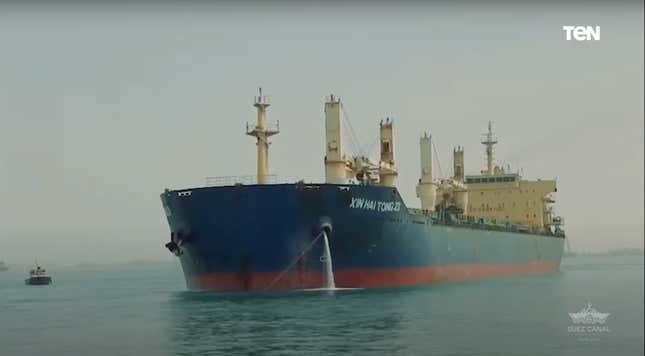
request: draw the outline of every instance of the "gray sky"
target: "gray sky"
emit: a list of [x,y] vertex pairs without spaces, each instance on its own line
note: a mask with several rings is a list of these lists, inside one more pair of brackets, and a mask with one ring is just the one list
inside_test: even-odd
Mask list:
[[[285,181],[323,181],[323,97],[332,92],[342,97],[362,145],[368,147],[377,138],[377,122],[386,115],[395,117],[396,158],[400,173],[399,188],[409,206],[419,206],[413,190],[419,174],[418,138],[423,129],[433,133],[444,173],[450,172],[450,151],[455,144],[465,146],[467,172],[475,173],[484,167],[484,150],[478,139],[491,119],[499,138],[497,160],[522,169],[526,178],[558,178],[557,211],[565,217],[573,249],[590,251],[643,245],[643,4],[621,2],[612,6],[571,5],[518,6],[503,5],[463,6],[407,4],[403,6],[313,5],[221,5],[92,7],[64,6],[47,8],[0,5],[0,260],[21,264],[36,258],[46,263],[115,262],[136,259],[171,259],[162,246],[169,236],[159,199],[162,189],[201,185],[205,176],[255,174],[255,144],[243,134],[245,122],[256,118],[251,102],[260,84],[272,98],[269,120],[280,120],[282,131],[271,147],[270,169]],[[566,42],[562,25],[601,25],[600,42]]]

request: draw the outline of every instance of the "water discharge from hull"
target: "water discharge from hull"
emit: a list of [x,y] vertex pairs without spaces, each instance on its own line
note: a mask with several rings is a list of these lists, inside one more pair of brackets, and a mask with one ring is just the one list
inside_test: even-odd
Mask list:
[[310,292],[325,291],[331,292],[335,291],[352,290],[362,289],[360,288],[337,288],[335,284],[334,274],[333,269],[333,263],[331,255],[327,234],[324,230],[322,233],[323,241],[323,255],[320,259],[324,265],[325,281],[325,286],[321,288],[306,289],[302,289],[298,291],[306,291]]
[[330,251],[329,242],[326,232],[323,232],[324,253],[321,259],[325,267],[325,278],[326,282],[325,289],[335,289],[335,283],[333,271],[333,266],[332,259]]
[[269,283],[267,287],[262,290],[266,291],[270,291],[273,287],[288,271],[292,269],[299,259],[309,251],[322,236],[323,238],[323,256],[320,257],[320,261],[325,264],[324,269],[324,275],[325,285],[320,288],[300,289],[296,289],[296,291],[330,291],[347,290],[362,289],[360,288],[336,288],[333,271],[333,267],[329,244],[328,238],[326,232],[322,231],[319,235],[317,235],[311,243],[290,263],[288,267],[281,271],[279,275]]

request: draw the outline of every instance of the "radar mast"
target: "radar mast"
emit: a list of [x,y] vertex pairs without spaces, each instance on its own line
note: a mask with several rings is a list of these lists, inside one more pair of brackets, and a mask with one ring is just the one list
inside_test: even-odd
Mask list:
[[493,175],[494,173],[493,146],[498,143],[497,139],[494,136],[492,129],[492,123],[490,120],[488,123],[488,133],[484,134],[484,138],[481,143],[486,146],[487,165],[487,169],[484,173],[487,175]]

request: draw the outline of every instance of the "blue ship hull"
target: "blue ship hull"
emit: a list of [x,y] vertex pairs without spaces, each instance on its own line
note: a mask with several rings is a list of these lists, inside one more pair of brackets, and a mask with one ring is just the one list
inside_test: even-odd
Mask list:
[[337,287],[354,288],[397,287],[460,280],[469,280],[505,276],[553,272],[559,269],[564,240],[562,236],[545,235],[493,230],[484,226],[461,226],[438,223],[428,216],[410,212],[395,188],[377,186],[319,184],[278,184],[274,185],[242,185],[223,187],[208,187],[164,192],[161,197],[171,232],[171,240],[166,246],[179,256],[188,288],[224,291],[258,291],[318,288],[324,286],[323,245],[320,233],[327,232]]

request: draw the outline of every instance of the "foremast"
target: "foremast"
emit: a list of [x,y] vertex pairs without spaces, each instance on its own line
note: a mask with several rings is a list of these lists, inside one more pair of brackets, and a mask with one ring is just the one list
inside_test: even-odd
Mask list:
[[249,126],[247,122],[246,135],[256,137],[257,153],[257,184],[264,184],[268,183],[269,173],[269,157],[268,155],[270,142],[269,142],[268,138],[279,133],[279,123],[273,128],[268,127],[266,121],[266,115],[267,109],[270,105],[267,97],[262,95],[262,88],[259,88],[259,96],[254,98],[254,106],[257,110],[257,119],[255,127],[251,130],[249,130]]

